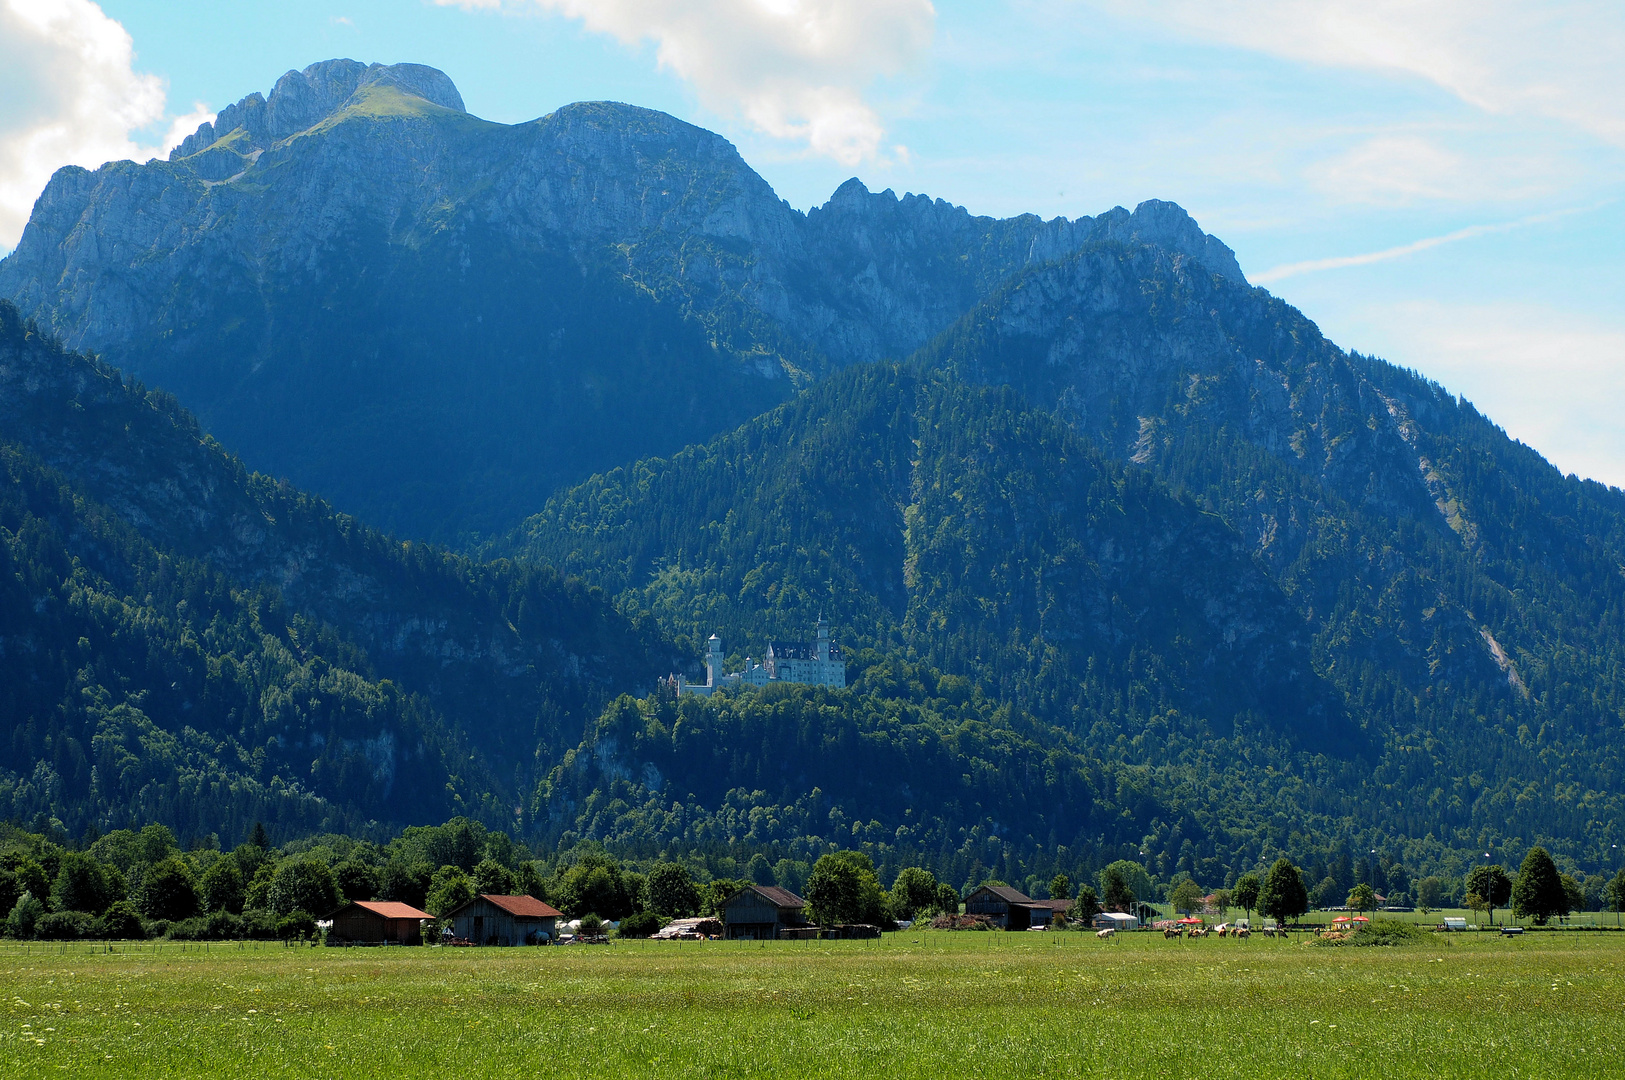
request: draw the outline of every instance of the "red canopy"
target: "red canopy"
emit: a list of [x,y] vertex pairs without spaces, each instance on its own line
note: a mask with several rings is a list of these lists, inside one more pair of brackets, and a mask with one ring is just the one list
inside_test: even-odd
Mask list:
[[1200,924],[1204,921],[1201,918],[1193,916],[1188,916],[1177,921],[1182,924]]

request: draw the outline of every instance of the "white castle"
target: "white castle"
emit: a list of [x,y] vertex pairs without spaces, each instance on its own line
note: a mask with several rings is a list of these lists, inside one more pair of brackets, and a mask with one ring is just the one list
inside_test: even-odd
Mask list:
[[715,633],[708,640],[706,684],[689,684],[680,674],[672,678],[676,692],[709,695],[718,689],[744,686],[761,687],[776,682],[844,688],[846,684],[845,664],[836,648],[832,647],[826,622],[820,616],[815,643],[770,641],[760,664],[747,657],[745,671],[724,674],[723,643]]

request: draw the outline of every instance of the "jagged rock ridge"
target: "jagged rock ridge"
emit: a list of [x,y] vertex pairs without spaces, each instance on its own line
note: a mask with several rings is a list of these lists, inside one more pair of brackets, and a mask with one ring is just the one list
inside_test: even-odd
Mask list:
[[1020,269],[1093,243],[1157,244],[1239,281],[1234,256],[1172,204],[1156,202],[1077,221],[978,217],[945,202],[844,184],[826,205],[804,216],[784,203],[723,138],[660,113],[612,103],[578,103],[526,124],[499,126],[468,116],[450,79],[430,68],[333,60],[285,75],[266,99],[252,94],[200,129],[166,162],[61,169],[42,195],[18,249],[0,264],[0,291],[72,348],[89,349],[175,394],[250,464],[284,475],[394,529],[443,536],[515,522],[558,486],[598,469],[708,437],[780,401],[792,385],[841,365],[911,353]]

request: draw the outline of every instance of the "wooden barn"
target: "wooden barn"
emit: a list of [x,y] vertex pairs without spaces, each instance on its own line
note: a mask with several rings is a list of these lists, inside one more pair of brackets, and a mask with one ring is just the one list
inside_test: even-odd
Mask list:
[[387,944],[414,945],[422,943],[422,921],[434,918],[430,914],[404,903],[389,901],[355,901],[334,912],[327,940],[328,945],[382,945]]
[[1067,901],[1036,901],[1012,887],[984,885],[971,892],[965,899],[965,915],[986,915],[995,925],[1008,930],[1024,930],[1034,925],[1048,925],[1059,903],[1065,906],[1058,909],[1064,911],[1071,906]]
[[724,902],[719,913],[728,939],[759,939],[772,940],[778,938],[781,930],[806,926],[803,913],[807,902],[787,889],[770,886],[748,885]]
[[563,915],[557,909],[528,895],[514,896],[482,894],[455,909],[447,915],[456,938],[478,945],[512,946],[542,944],[555,938],[557,921]]

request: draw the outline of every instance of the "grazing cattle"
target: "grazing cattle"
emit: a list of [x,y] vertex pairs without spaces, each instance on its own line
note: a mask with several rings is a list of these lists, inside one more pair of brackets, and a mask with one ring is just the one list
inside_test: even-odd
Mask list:
[[1250,929],[1243,927],[1235,929],[1235,936],[1238,938],[1246,938],[1250,936]]
[[1103,940],[1111,938],[1115,935],[1116,931],[1115,928],[1105,928],[1097,932],[1097,938]]
[[1227,924],[1221,924],[1215,928],[1215,932],[1218,937],[1223,938],[1227,936],[1230,933],[1230,929]]

